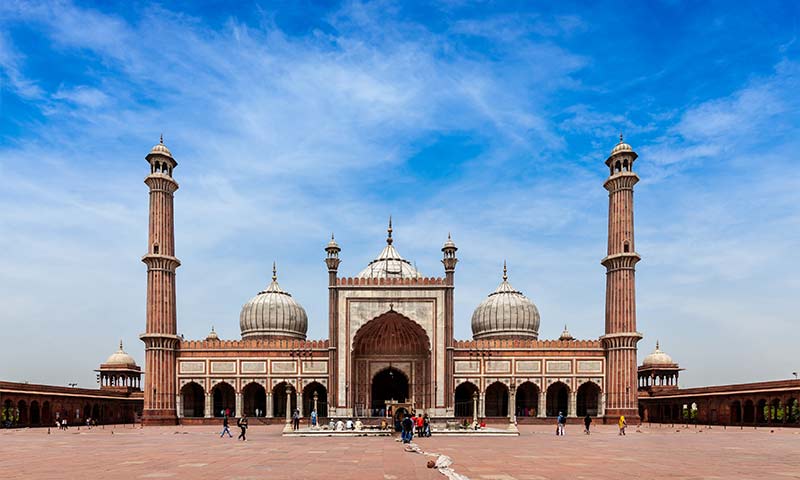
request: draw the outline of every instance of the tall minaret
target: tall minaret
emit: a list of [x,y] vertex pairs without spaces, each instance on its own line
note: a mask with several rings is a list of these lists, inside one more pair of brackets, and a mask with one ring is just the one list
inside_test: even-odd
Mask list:
[[329,415],[334,414],[339,404],[338,399],[343,398],[338,391],[338,335],[339,331],[338,320],[338,303],[337,274],[340,263],[339,254],[341,250],[332,233],[330,241],[325,248],[326,254],[325,262],[328,268],[329,278],[329,350],[328,355],[329,375],[329,386],[328,395]]
[[454,322],[454,274],[456,266],[458,262],[456,255],[458,249],[448,233],[448,238],[442,247],[443,257],[442,262],[445,268],[445,277],[447,288],[445,295],[445,345],[446,349],[445,358],[445,407],[448,411],[448,415],[454,415],[454,392],[455,384],[453,375],[455,371],[454,362],[454,334],[453,330]]
[[145,344],[145,376],[143,424],[151,425],[176,424],[176,351],[178,343],[176,313],[175,272],[180,263],[175,256],[173,194],[180,187],[172,177],[172,172],[177,163],[163,142],[163,135],[159,144],[155,145],[146,157],[152,171],[144,180],[150,191],[148,253],[141,259],[147,266],[147,293],[146,332],[139,337]]
[[638,422],[637,377],[637,343],[643,336],[636,331],[635,266],[640,259],[634,248],[633,187],[639,179],[632,168],[637,155],[620,135],[620,141],[612,150],[606,162],[611,174],[603,185],[609,192],[608,254],[601,262],[606,268],[606,284],[605,335],[601,338],[606,354],[606,392],[605,417],[615,420],[620,415],[624,415],[629,422]]

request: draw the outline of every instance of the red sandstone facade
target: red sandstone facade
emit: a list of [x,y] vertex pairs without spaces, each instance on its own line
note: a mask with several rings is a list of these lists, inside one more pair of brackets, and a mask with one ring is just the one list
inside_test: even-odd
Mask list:
[[604,186],[609,192],[609,238],[607,256],[603,261],[607,274],[605,335],[599,339],[575,340],[566,330],[559,340],[538,340],[539,312],[530,300],[508,284],[505,269],[501,285],[473,313],[474,341],[455,340],[453,297],[457,259],[455,244],[449,237],[442,248],[444,277],[424,277],[394,249],[390,220],[387,243],[380,255],[355,277],[339,277],[340,247],[332,237],[325,250],[328,274],[329,340],[304,341],[307,321],[303,307],[278,285],[275,271],[272,283],[244,306],[240,318],[244,340],[220,340],[213,329],[206,340],[185,341],[176,336],[175,271],[180,264],[175,256],[172,199],[178,186],[171,174],[177,163],[162,141],[146,157],[152,169],[145,182],[150,189],[150,230],[148,252],[142,259],[147,266],[147,318],[145,334],[146,375],[143,424],[193,423],[224,415],[247,415],[285,421],[295,408],[306,417],[313,409],[321,416],[384,416],[392,403],[439,418],[493,417],[533,422],[562,413],[570,417],[590,415],[606,420],[624,414],[634,423],[638,415],[637,398],[636,347],[641,335],[636,331],[634,267],[639,258],[633,247],[633,186],[639,178],[631,169],[637,154],[621,140],[606,162],[611,174]]

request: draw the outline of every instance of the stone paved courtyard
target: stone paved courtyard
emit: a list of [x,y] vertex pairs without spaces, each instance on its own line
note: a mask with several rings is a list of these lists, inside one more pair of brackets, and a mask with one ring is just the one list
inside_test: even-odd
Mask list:
[[[138,479],[145,478],[301,479],[305,478],[410,479],[445,479],[442,475],[425,467],[428,457],[404,452],[401,444],[390,438],[282,438],[278,426],[256,426],[250,429],[248,443],[226,438],[221,440],[213,427],[190,427],[110,428],[89,430],[73,428],[66,432],[53,430],[49,436],[46,429],[0,430],[0,470],[4,478]],[[422,438],[418,443],[424,450],[443,453],[453,458],[455,470],[471,479],[508,480],[558,479],[681,478],[767,479],[800,478],[800,429],[724,429],[717,427],[711,430],[643,426],[639,434],[632,428],[626,437],[619,437],[612,426],[598,426],[591,436],[582,435],[580,427],[569,425],[566,437],[555,437],[552,428],[544,426],[520,426],[521,436],[516,438]]]

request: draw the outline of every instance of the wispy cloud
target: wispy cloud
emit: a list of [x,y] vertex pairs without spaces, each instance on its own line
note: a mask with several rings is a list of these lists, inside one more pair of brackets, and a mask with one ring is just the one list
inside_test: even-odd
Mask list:
[[[131,17],[65,2],[34,3],[15,1],[0,6],[0,24],[28,29],[36,45],[19,41],[12,31],[0,39],[0,66],[15,99],[29,107],[28,115],[10,119],[24,135],[7,136],[0,146],[0,173],[9,186],[0,193],[1,251],[12,252],[0,267],[0,301],[9,306],[3,322],[15,325],[0,363],[31,351],[25,340],[50,330],[38,358],[71,354],[76,362],[54,368],[19,363],[8,376],[58,382],[68,377],[91,380],[91,370],[124,335],[134,355],[143,360],[136,337],[144,325],[144,268],[138,261],[145,245],[147,206],[144,155],[162,132],[179,163],[176,201],[180,331],[190,337],[203,337],[213,323],[224,337],[238,337],[238,310],[267,281],[272,260],[278,260],[280,281],[310,312],[312,338],[327,335],[325,279],[321,249],[332,229],[343,248],[342,274],[353,275],[380,250],[388,213],[395,214],[397,247],[427,275],[441,274],[439,245],[451,230],[459,248],[456,336],[468,338],[470,312],[497,283],[503,258],[510,261],[514,286],[528,293],[541,308],[544,337],[557,336],[565,322],[578,336],[593,337],[602,333],[604,274],[598,263],[605,250],[606,204],[604,157],[621,128],[640,153],[637,204],[638,247],[642,253],[640,296],[642,328],[649,336],[693,308],[692,318],[714,323],[714,309],[729,295],[746,296],[748,282],[760,280],[767,266],[798,267],[784,256],[797,242],[781,232],[797,227],[796,175],[787,170],[795,143],[787,134],[797,127],[794,65],[788,61],[730,91],[692,103],[643,106],[622,97],[597,102],[610,83],[631,78],[596,78],[605,56],[572,42],[596,34],[594,22],[572,13],[458,15],[463,7],[447,7],[437,26],[409,18],[393,4],[349,2],[313,20],[314,28],[292,31],[271,11],[257,10],[246,18],[232,15],[217,23],[158,5],[135,6]],[[726,378],[721,367],[706,371],[693,348],[699,340],[685,337],[675,356],[689,367],[688,379]],[[34,47],[51,62],[76,66],[52,75],[31,60]],[[719,312],[737,326],[746,325],[753,310]],[[710,166],[729,173],[703,179],[698,172]],[[702,298],[680,296],[703,290],[709,302],[702,307]],[[753,175],[751,156],[765,160]],[[92,345],[75,354],[75,341]]]

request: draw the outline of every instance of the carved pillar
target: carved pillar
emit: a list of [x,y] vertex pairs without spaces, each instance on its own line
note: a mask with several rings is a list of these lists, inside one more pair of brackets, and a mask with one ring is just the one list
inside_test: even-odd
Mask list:
[[302,396],[300,392],[296,390],[295,393],[296,402],[297,408],[299,411],[300,418],[304,416],[304,408],[302,400]]
[[600,393],[599,397],[598,416],[601,417],[605,416],[606,393]]
[[319,419],[318,400],[318,392],[315,390],[313,394],[313,408],[314,412],[316,412]]
[[291,399],[292,388],[291,387],[287,385],[285,392],[286,394],[286,423],[290,423],[292,418]]
[[485,416],[485,392],[480,392],[479,410],[479,416],[482,418],[486,417]]
[[273,418],[274,414],[273,413],[273,396],[271,392],[267,392],[266,397],[266,408],[265,417],[269,418]]
[[213,399],[211,394],[206,392],[205,397],[205,404],[204,408],[205,414],[205,418],[213,418],[212,411],[213,406],[212,401]]
[[183,418],[183,411],[181,395],[180,394],[176,394],[176,406],[177,414],[178,418]]
[[542,418],[546,417],[546,390],[540,390],[538,399],[537,412],[537,417]]
[[577,411],[576,407],[577,403],[577,391],[572,389],[569,393],[568,409],[567,416],[570,417],[577,417]]
[[479,395],[477,391],[473,392],[473,422],[477,423],[478,415],[478,399]]
[[235,416],[238,417],[242,417],[243,415],[243,397],[242,393],[237,392],[235,395]]
[[515,410],[516,400],[515,402],[516,394],[516,387],[512,384],[509,390],[509,394],[508,415],[510,421],[513,422],[515,415]]

